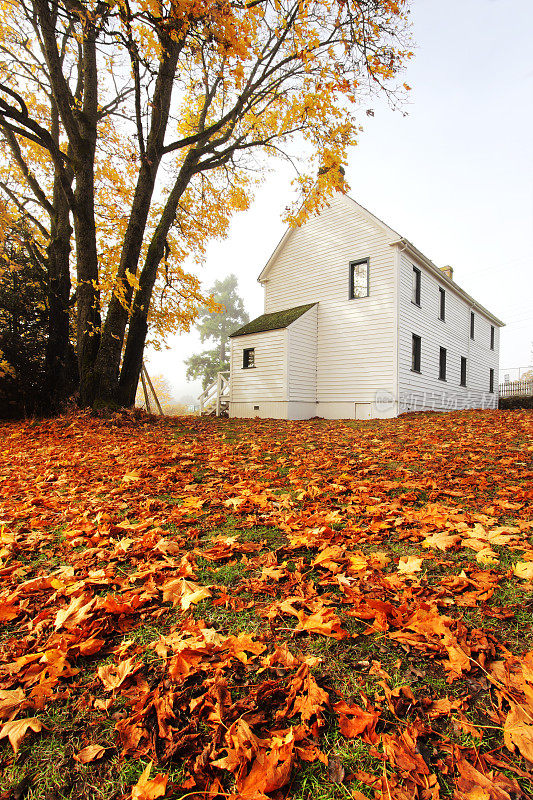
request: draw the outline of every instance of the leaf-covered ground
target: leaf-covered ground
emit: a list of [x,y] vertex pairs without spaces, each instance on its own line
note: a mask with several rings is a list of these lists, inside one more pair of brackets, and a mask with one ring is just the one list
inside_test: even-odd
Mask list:
[[0,430],[0,721],[0,798],[223,798],[342,798],[516,800],[533,796],[533,412],[486,412],[406,416],[392,421],[348,422],[197,419],[157,420],[125,414],[102,420],[79,414],[51,421],[4,425]]

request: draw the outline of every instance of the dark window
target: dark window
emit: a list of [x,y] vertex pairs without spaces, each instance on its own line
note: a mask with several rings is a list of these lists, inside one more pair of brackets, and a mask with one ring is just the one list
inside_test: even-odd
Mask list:
[[421,302],[421,271],[417,268],[413,266],[412,285],[412,302],[415,304],[420,306]]
[[243,350],[243,369],[251,368],[255,366],[255,348],[248,348]]
[[446,296],[444,288],[439,288],[439,318],[444,321],[445,319],[445,300]]
[[439,357],[439,379],[445,381],[446,379],[446,361],[447,353],[446,349],[441,347]]
[[349,275],[349,295],[350,299],[355,299],[369,296],[369,258],[350,262]]
[[491,368],[489,372],[489,392],[492,393],[494,392],[494,369]]
[[467,361],[466,357],[461,357],[460,380],[460,385],[466,387],[467,383]]
[[494,351],[495,339],[495,330],[494,326],[491,325],[490,334],[490,349]]
[[471,311],[470,316],[470,338],[474,340],[475,328],[475,316],[473,311]]
[[411,370],[417,372],[421,372],[421,337],[412,333],[412,365]]

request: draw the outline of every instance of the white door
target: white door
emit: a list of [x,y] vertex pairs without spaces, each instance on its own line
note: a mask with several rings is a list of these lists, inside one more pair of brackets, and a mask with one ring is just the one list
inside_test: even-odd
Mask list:
[[372,419],[372,403],[355,403],[355,419],[363,420]]

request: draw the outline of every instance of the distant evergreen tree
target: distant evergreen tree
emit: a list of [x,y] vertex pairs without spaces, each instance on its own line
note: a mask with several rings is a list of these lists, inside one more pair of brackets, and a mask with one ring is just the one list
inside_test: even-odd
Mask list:
[[48,313],[46,303],[46,277],[35,265],[22,254],[18,256],[12,255],[10,265],[3,269],[0,278],[0,416],[4,418],[15,417],[41,412],[46,406],[46,352],[48,321]]
[[187,368],[186,376],[188,380],[201,378],[204,391],[214,381],[219,371],[227,371],[229,367],[229,335],[239,327],[249,322],[249,317],[244,308],[244,303],[237,291],[238,285],[237,277],[233,273],[224,279],[216,282],[207,292],[218,302],[224,305],[224,311],[216,313],[206,310],[200,314],[199,321],[197,327],[200,333],[201,341],[211,340],[216,343],[215,347],[194,355],[186,360]]
[[[34,252],[14,237],[11,241],[4,242],[0,272],[0,418],[14,418],[36,414],[45,414],[57,411],[56,399],[57,387],[53,382],[56,375],[50,364],[54,354],[50,352],[51,344],[50,299],[51,293],[46,269]],[[74,348],[71,343],[67,350],[66,376],[68,393],[72,394],[76,390],[78,379]]]

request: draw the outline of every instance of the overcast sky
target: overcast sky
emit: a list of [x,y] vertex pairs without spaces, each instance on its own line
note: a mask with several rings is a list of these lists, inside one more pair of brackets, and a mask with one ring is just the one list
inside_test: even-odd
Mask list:
[[[409,240],[437,265],[452,264],[456,282],[507,324],[502,331],[500,365],[502,373],[531,364],[533,335],[533,50],[531,43],[533,0],[411,0],[415,56],[408,66],[404,79],[412,88],[405,116],[374,101],[375,118],[365,116],[358,146],[351,152],[346,176],[351,187],[349,194]],[[263,312],[263,291],[257,282],[257,276],[285,230],[280,218],[290,199],[291,171],[279,164],[266,177],[251,210],[235,218],[227,241],[211,243],[202,277],[206,286],[234,271],[251,318]],[[178,396],[198,394],[199,383],[186,383],[183,359],[205,348],[194,334],[175,336],[168,351],[147,354],[150,373],[165,375]]]

